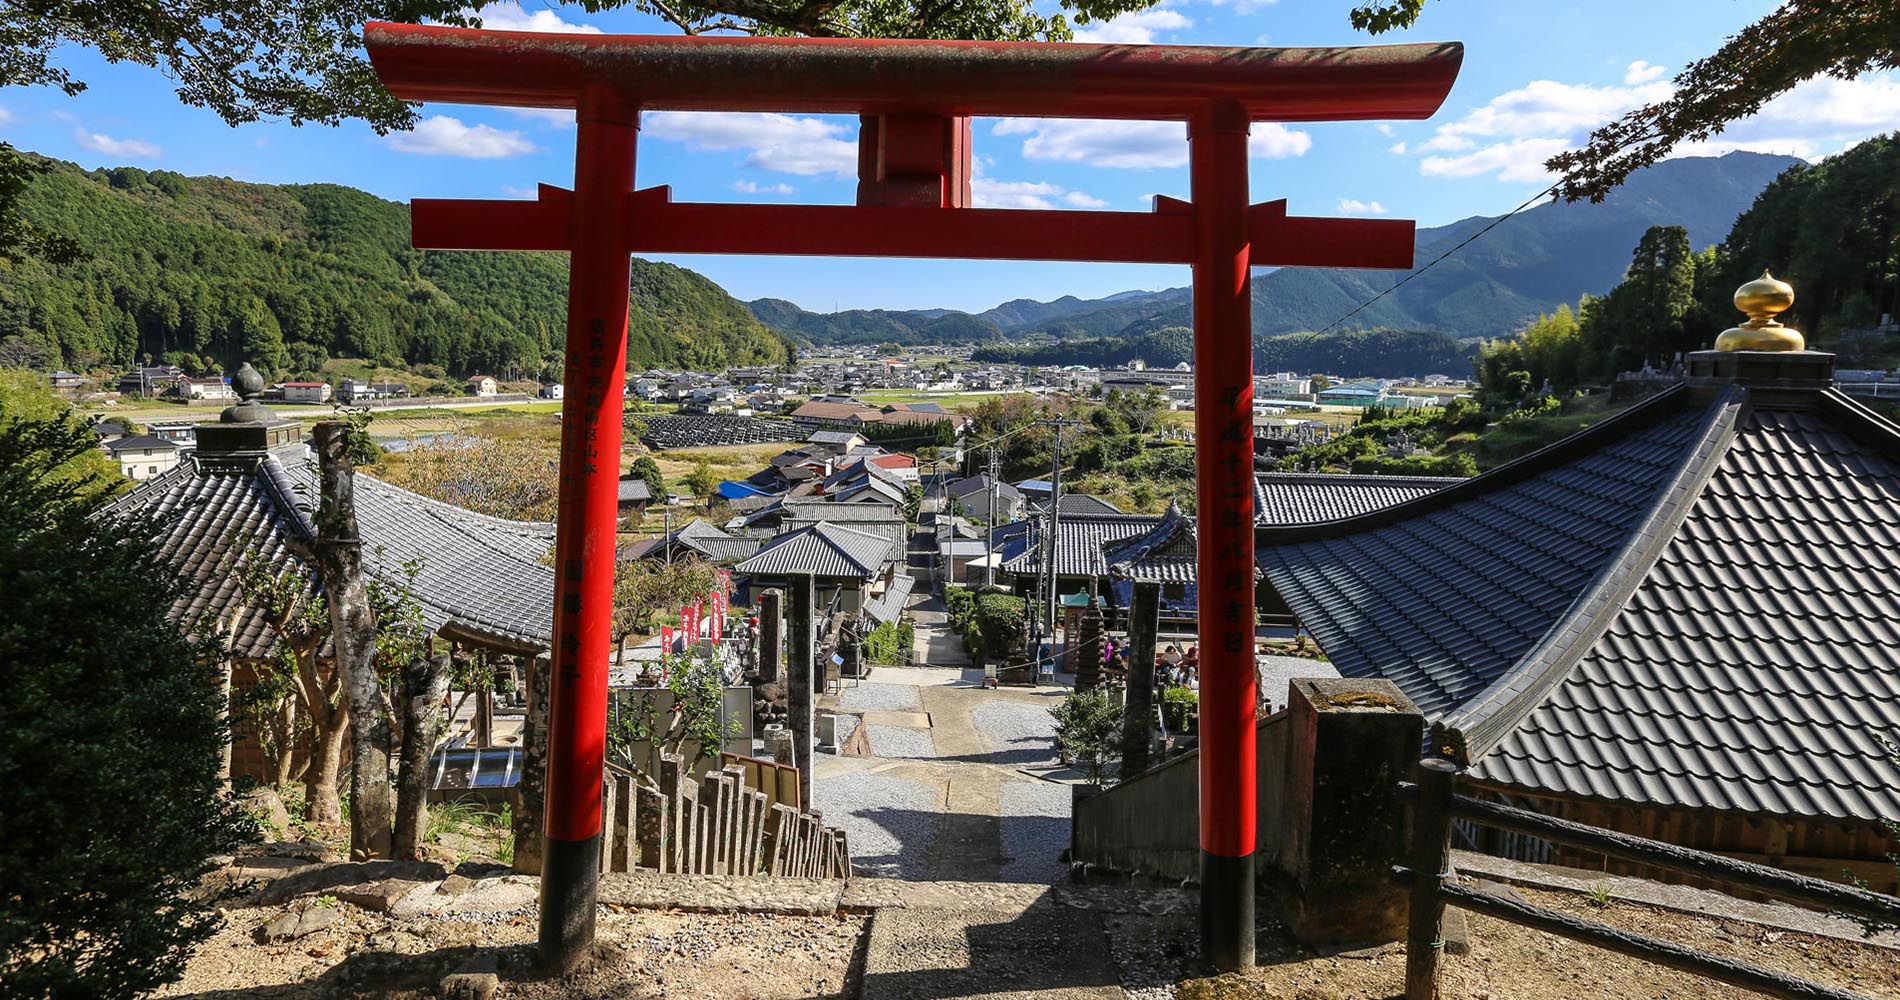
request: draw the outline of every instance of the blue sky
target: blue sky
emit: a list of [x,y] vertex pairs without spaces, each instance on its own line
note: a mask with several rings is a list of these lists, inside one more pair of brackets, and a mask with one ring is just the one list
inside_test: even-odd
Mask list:
[[[1377,41],[1461,40],[1468,47],[1463,71],[1444,108],[1431,121],[1254,127],[1253,200],[1285,197],[1296,214],[1413,218],[1425,226],[1505,212],[1548,183],[1540,163],[1616,113],[1668,93],[1672,74],[1775,5],[1767,0],[1554,0],[1446,0],[1430,4],[1419,27]],[[91,88],[74,99],[49,89],[0,89],[0,133],[16,145],[90,166],[127,164],[273,183],[335,182],[401,201],[413,197],[526,197],[538,182],[572,183],[572,116],[465,106],[425,106],[417,132],[382,138],[358,123],[335,128],[262,123],[231,129],[208,111],[183,106],[161,74],[72,49],[62,57]],[[1092,296],[1186,284],[1186,268],[1128,265],[686,257],[675,261],[705,273],[741,298],[781,297],[811,309],[948,307],[979,310],[1016,297]],[[657,114],[643,123],[639,185],[671,184],[678,200],[846,203],[853,197],[853,121],[810,116]],[[1153,194],[1187,196],[1186,146],[1180,125],[980,119],[975,125],[978,203],[996,207],[1144,209]],[[1167,0],[1155,8],[1081,30],[1086,40],[1196,44],[1323,45],[1368,43],[1346,23],[1351,0]],[[1817,158],[1900,124],[1900,80],[1886,74],[1851,82],[1811,81],[1692,154],[1743,148]],[[602,15],[528,0],[485,8],[489,27],[671,34],[662,22],[628,10]]]

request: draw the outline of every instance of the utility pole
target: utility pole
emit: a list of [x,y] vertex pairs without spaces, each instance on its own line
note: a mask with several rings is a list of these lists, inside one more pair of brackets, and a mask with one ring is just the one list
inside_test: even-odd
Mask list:
[[1058,618],[1057,553],[1061,488],[1062,448],[1063,432],[1066,427],[1078,425],[1079,421],[1063,418],[1051,418],[1041,422],[1054,428],[1052,463],[1051,496],[1048,522],[1045,584],[1047,605],[1046,631],[1049,641],[1052,661],[1056,654],[1056,630]]
[[999,464],[996,449],[992,446],[989,450],[988,460],[989,490],[989,501],[986,519],[988,523],[985,560],[986,574],[986,586],[993,588],[995,584],[995,530]]
[[663,507],[663,513],[665,529],[664,543],[665,549],[665,563],[670,566],[673,561],[673,550],[674,540],[672,536],[671,519],[671,507]]

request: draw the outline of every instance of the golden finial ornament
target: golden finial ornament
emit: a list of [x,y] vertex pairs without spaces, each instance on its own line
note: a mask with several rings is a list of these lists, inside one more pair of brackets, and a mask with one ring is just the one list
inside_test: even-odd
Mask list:
[[1800,351],[1805,349],[1805,338],[1800,332],[1781,324],[1775,317],[1790,308],[1794,302],[1794,291],[1791,285],[1775,278],[1765,270],[1762,276],[1739,287],[1732,298],[1735,306],[1749,317],[1747,321],[1720,334],[1713,345],[1717,351],[1758,351],[1767,352]]

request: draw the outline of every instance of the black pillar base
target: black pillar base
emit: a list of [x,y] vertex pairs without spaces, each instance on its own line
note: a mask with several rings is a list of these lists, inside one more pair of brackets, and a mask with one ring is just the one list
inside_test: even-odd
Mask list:
[[600,865],[601,836],[597,834],[585,840],[572,842],[546,838],[540,899],[539,958],[544,971],[563,975],[573,970],[591,954],[595,936],[596,904]]
[[1252,967],[1255,963],[1255,857],[1252,853],[1238,857],[1221,856],[1203,851],[1201,857],[1201,939],[1203,960],[1218,971],[1229,972]]

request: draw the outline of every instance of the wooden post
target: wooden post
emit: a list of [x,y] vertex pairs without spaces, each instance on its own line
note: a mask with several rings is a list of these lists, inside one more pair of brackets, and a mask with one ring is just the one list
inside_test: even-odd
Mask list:
[[799,804],[810,803],[813,761],[815,684],[819,675],[815,668],[813,624],[814,606],[813,578],[809,576],[789,577],[789,606],[790,628],[789,675],[787,679],[788,727],[793,737],[794,762],[798,769]]
[[1429,757],[1421,761],[1416,770],[1417,797],[1414,804],[1410,849],[1411,879],[1409,926],[1406,954],[1406,1000],[1439,1000],[1439,964],[1443,949],[1442,925],[1444,905],[1438,890],[1448,872],[1450,853],[1451,801],[1457,769],[1451,761]]

